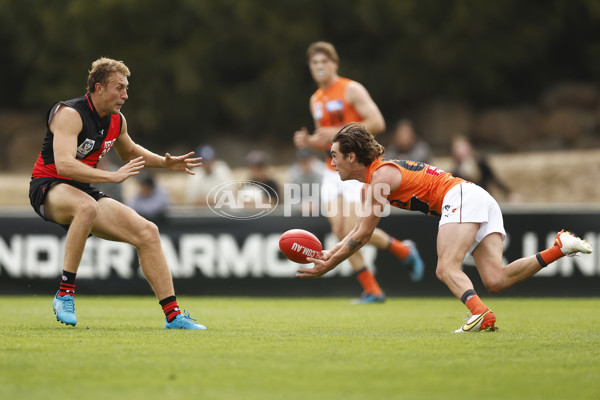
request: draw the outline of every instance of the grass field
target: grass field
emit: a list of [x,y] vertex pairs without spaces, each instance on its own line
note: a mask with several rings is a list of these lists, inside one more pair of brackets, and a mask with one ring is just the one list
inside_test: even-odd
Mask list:
[[511,299],[487,297],[486,301],[496,314],[500,331],[474,334],[452,334],[466,315],[466,308],[456,299],[391,299],[383,305],[351,306],[348,299],[301,299],[181,297],[178,302],[208,327],[207,331],[162,331],[162,313],[155,299],[150,297],[87,297],[81,294],[77,299],[78,326],[74,328],[59,324],[52,313],[50,297],[1,297],[0,354],[0,399],[60,399],[74,397],[89,399],[144,399],[185,398],[222,399],[451,399],[459,398],[512,399],[600,399],[600,299]]

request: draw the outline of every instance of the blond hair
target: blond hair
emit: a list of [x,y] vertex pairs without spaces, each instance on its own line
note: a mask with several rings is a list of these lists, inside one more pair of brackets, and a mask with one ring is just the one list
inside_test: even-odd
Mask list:
[[103,57],[96,60],[92,63],[91,68],[88,72],[89,72],[87,83],[87,90],[90,94],[94,92],[96,83],[100,83],[105,86],[107,85],[109,76],[114,73],[120,73],[126,76],[130,76],[130,71],[123,61],[119,61],[112,59]]
[[307,62],[310,62],[310,60],[314,55],[318,53],[322,53],[337,64],[339,64],[339,57],[335,48],[331,43],[322,41],[318,41],[313,43],[308,47],[306,55],[307,55]]

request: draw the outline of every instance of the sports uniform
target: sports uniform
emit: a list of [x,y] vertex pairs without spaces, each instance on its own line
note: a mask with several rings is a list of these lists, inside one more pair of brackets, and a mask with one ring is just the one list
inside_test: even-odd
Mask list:
[[[76,275],[83,255],[88,234],[92,232],[106,239],[129,243],[137,249],[140,265],[161,306],[165,316],[165,329],[185,329],[202,330],[207,328],[197,323],[187,314],[182,314],[175,295],[172,278],[160,241],[160,234],[154,225],[120,202],[105,200],[100,207],[93,202],[107,196],[89,183],[72,179],[76,178],[90,182],[109,180],[120,182],[137,174],[144,167],[162,167],[174,170],[184,170],[189,173],[189,169],[200,165],[199,158],[189,158],[192,153],[177,157],[163,156],[153,153],[134,143],[126,132],[126,122],[120,110],[127,99],[129,69],[123,62],[103,57],[92,62],[87,81],[87,93],[81,97],[55,103],[47,113],[47,130],[41,150],[33,169],[30,184],[30,201],[34,209],[43,219],[60,224],[69,231],[64,240],[64,262],[59,289],[53,299],[53,308],[57,321],[74,327],[77,323],[75,308]],[[118,140],[119,157],[130,161],[115,172],[107,171],[93,171],[102,158]],[[57,163],[65,165],[66,177],[58,174]],[[125,318],[117,306],[114,313],[116,318]],[[70,130],[82,124],[79,133]],[[50,189],[54,195],[46,197]],[[46,213],[56,220],[47,219]],[[59,111],[59,118],[52,120]],[[70,108],[60,112],[61,107]],[[60,155],[60,159],[55,159],[55,154]],[[112,216],[111,223],[105,223]],[[69,186],[81,191],[74,191]]]
[[449,223],[481,223],[474,242],[470,249],[471,253],[480,241],[492,232],[499,232],[504,239],[506,235],[503,225],[502,213],[499,206],[490,194],[478,186],[461,178],[455,177],[448,173],[426,163],[404,160],[390,160],[376,159],[367,169],[366,184],[370,183],[375,170],[385,165],[396,166],[402,175],[401,185],[391,192],[388,198],[391,205],[403,209],[423,212],[431,216],[440,216],[439,226]]
[[[503,266],[502,241],[505,237],[501,211],[497,203],[485,190],[474,184],[454,176],[426,163],[413,161],[376,159],[367,165],[360,160],[382,149],[368,130],[362,124],[350,124],[335,135],[333,144],[336,167],[342,176],[358,178],[365,183],[365,190],[376,191],[388,189],[387,199],[391,205],[408,210],[420,211],[432,216],[440,216],[440,227],[437,238],[438,261],[435,275],[445,283],[455,296],[461,300],[473,315],[455,332],[475,332],[483,330],[496,331],[496,316],[481,300],[468,276],[461,270],[462,262],[467,252],[471,251],[478,271],[486,288],[492,293],[497,293],[532,276],[542,268],[562,257],[582,253],[588,254],[592,252],[592,245],[564,230],[557,233],[554,244],[534,256],[524,257]],[[298,277],[319,277],[330,271],[346,259],[372,236],[379,216],[374,213],[360,219],[352,231],[358,235],[344,239],[332,248],[326,258],[314,259],[314,268],[298,269]],[[381,182],[373,187],[373,174],[385,165],[387,171],[381,171]],[[356,154],[352,159],[346,156],[351,153]]]
[[36,213],[46,220],[44,209],[44,204],[49,188],[58,183],[66,183],[90,195],[96,200],[108,196],[88,183],[81,182],[59,175],[57,171],[54,159],[53,144],[54,136],[49,127],[52,119],[61,106],[71,107],[79,113],[82,121],[82,129],[77,138],[77,150],[76,159],[91,167],[95,168],[99,160],[110,150],[120,134],[122,125],[122,118],[120,114],[110,114],[103,118],[98,115],[89,94],[71,100],[58,102],[47,112],[47,123],[48,127],[40,153],[33,168],[29,194],[30,202]]
[[[339,77],[336,81],[326,88],[320,88],[313,94],[312,111],[313,119],[317,122],[320,127],[342,126],[348,123],[355,122],[362,122],[363,119],[353,106],[346,101],[345,94],[348,85],[351,81],[350,79]],[[360,202],[360,191],[363,184],[355,180],[346,181],[342,181],[337,173],[331,165],[331,158],[328,153],[326,161],[326,170],[324,171],[321,189],[321,201],[326,204],[336,199],[341,194],[346,202]]]
[[[354,81],[343,77],[337,77],[334,82],[325,88],[320,88],[316,90],[311,99],[311,112],[316,125],[320,127],[338,127],[354,122],[361,122],[365,120],[351,103],[347,102],[346,95],[348,85]],[[348,180],[342,181],[339,174],[331,164],[331,158],[328,151],[326,162],[326,168],[323,173],[321,188],[321,203],[327,207],[332,204],[337,205],[337,199],[342,195],[343,202],[341,211],[343,215],[351,214],[359,212],[361,203],[361,192],[363,183],[356,180]],[[422,279],[424,272],[424,265],[419,255],[415,245],[412,241],[400,241],[390,236],[389,244],[386,249],[400,259],[410,270],[410,279],[417,282]],[[365,290],[362,297],[356,301],[358,304],[383,301],[384,296],[382,291],[371,272],[364,266],[356,272],[357,278]]]

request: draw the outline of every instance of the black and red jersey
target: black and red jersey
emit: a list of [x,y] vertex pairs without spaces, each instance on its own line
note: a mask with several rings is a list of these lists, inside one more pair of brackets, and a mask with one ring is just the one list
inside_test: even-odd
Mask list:
[[82,120],[82,129],[77,138],[77,151],[76,158],[83,163],[95,168],[98,162],[112,147],[121,132],[122,122],[121,114],[110,114],[103,118],[99,116],[88,93],[80,97],[66,101],[61,101],[53,105],[47,114],[47,130],[41,150],[33,169],[32,178],[50,177],[66,179],[71,179],[58,175],[54,161],[53,144],[54,135],[49,128],[50,122],[60,107],[66,106],[75,109],[79,114]]

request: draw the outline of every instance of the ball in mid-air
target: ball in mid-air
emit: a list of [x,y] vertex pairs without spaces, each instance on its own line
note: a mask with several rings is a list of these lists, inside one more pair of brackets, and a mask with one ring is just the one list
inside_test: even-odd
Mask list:
[[315,258],[322,250],[322,245],[318,238],[313,234],[305,230],[299,229],[292,229],[283,233],[279,241],[279,246],[282,253],[291,261],[304,264],[309,263],[306,259],[308,257]]

